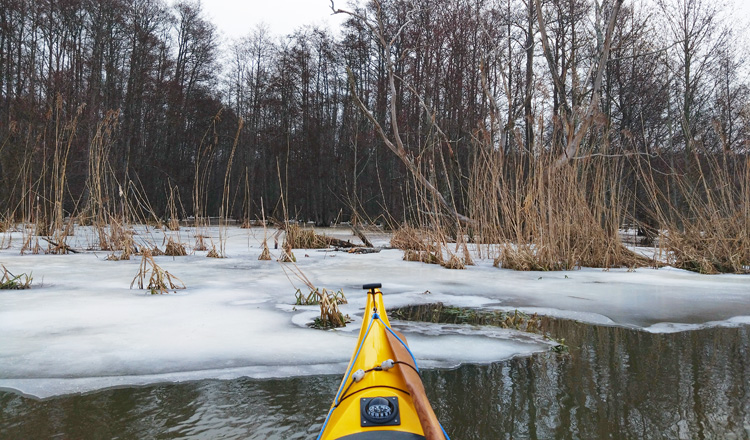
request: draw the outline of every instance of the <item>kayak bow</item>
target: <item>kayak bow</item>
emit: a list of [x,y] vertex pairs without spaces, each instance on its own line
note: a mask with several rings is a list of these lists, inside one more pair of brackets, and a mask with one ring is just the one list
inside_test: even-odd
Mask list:
[[380,284],[368,284],[362,287],[368,291],[365,311],[355,351],[318,437],[319,440],[447,440],[447,436],[440,425],[425,394],[418,367],[403,335],[392,329],[385,311]]

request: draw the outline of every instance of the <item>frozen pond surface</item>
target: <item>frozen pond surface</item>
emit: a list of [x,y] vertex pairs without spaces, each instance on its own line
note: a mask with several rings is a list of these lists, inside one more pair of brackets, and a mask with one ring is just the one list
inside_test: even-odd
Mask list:
[[[43,398],[104,388],[201,379],[268,378],[342,374],[352,350],[365,297],[360,288],[363,283],[382,282],[387,307],[439,302],[457,306],[523,310],[584,321],[663,333],[706,327],[734,327],[750,322],[750,277],[737,275],[706,276],[669,268],[626,270],[585,269],[566,272],[517,272],[493,268],[490,260],[480,260],[466,270],[448,270],[438,266],[403,261],[399,249],[364,255],[314,250],[294,250],[299,267],[315,286],[344,291],[350,302],[341,309],[355,320],[344,329],[333,331],[312,330],[306,326],[317,314],[317,306],[293,306],[295,289],[305,287],[280,262],[256,260],[261,251],[262,229],[229,228],[225,259],[206,258],[206,251],[182,257],[155,257],[159,266],[180,278],[188,289],[165,295],[151,295],[128,287],[138,271],[140,256],[127,261],[107,261],[105,251],[65,255],[20,255],[21,233],[3,234],[0,260],[12,273],[33,273],[34,281],[32,290],[0,291],[0,387]],[[486,330],[469,332],[439,325],[399,323],[422,366],[447,368],[466,363],[487,364],[548,349],[547,341],[512,331]],[[91,246],[92,234],[80,227],[67,243],[76,249]],[[163,244],[162,231],[140,229],[136,241]],[[195,230],[183,227],[178,237],[190,249],[195,242]],[[218,246],[218,229],[209,228],[205,233]],[[357,240],[348,233],[339,233],[339,238]]]

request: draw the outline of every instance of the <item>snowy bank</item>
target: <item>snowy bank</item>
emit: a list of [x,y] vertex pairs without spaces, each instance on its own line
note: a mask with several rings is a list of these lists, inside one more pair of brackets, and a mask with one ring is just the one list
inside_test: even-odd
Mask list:
[[[320,374],[342,374],[354,345],[365,296],[361,284],[381,281],[387,307],[440,302],[450,305],[525,311],[601,324],[635,327],[655,332],[679,331],[705,326],[750,324],[750,277],[739,275],[707,276],[669,268],[626,270],[585,269],[566,272],[516,272],[492,267],[491,261],[483,260],[465,270],[450,270],[434,265],[403,261],[399,249],[363,255],[321,250],[295,250],[297,265],[315,286],[344,291],[349,301],[341,310],[355,320],[345,328],[328,332],[306,327],[317,315],[317,306],[293,306],[295,289],[305,287],[276,261],[259,261],[263,229],[227,229],[226,259],[206,258],[206,251],[180,257],[155,256],[156,263],[185,282],[187,289],[161,296],[129,288],[141,260],[135,255],[128,261],[108,261],[104,251],[64,255],[20,255],[21,232],[0,234],[6,248],[0,251],[0,262],[15,274],[31,273],[34,279],[31,290],[0,290],[0,386],[42,398],[115,386],[128,386],[159,382],[247,376],[259,378]],[[454,367],[464,362],[486,363],[548,349],[548,342],[534,335],[493,328],[394,322],[405,334],[423,367]],[[67,244],[83,250],[93,242],[90,229],[78,228]],[[140,228],[136,241],[161,244],[164,238],[161,230]],[[193,228],[171,233],[189,248],[195,241]],[[219,229],[202,230],[218,245]],[[332,232],[342,239],[358,240],[346,232]]]

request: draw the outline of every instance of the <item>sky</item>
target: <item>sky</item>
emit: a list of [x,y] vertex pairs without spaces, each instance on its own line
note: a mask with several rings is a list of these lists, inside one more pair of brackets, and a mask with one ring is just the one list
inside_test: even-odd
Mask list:
[[[309,24],[321,25],[336,28],[344,19],[344,15],[332,16],[330,6],[330,0],[201,0],[202,6],[207,15],[222,33],[225,38],[229,40],[242,37],[250,33],[252,29],[261,23],[267,25],[273,34],[282,35],[289,34],[302,25]],[[742,32],[746,33],[745,28],[750,22],[750,0],[725,0],[730,6],[730,13],[729,20],[739,18],[742,23],[739,27]],[[335,7],[344,9],[348,7],[349,0],[335,0]],[[626,0],[625,5],[633,3],[633,0]]]
[[[263,0],[202,0],[201,4],[206,14],[228,40],[248,35],[252,29],[262,23],[268,26],[273,34],[284,35],[289,34],[302,25],[310,24],[328,26],[333,28],[343,21],[343,16],[332,16],[330,6],[330,0],[277,0],[273,1]],[[335,2],[337,8],[344,8],[347,0],[339,0]]]

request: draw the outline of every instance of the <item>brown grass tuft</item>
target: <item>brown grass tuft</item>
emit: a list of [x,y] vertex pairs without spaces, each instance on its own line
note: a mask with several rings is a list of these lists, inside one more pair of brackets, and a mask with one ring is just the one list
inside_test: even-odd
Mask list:
[[199,234],[195,236],[196,239],[196,243],[193,250],[196,251],[207,251],[208,249],[204,241],[204,238],[209,238]]
[[438,254],[431,252],[426,251],[410,250],[405,250],[403,260],[408,261],[422,262],[429,264],[443,264],[443,260]]
[[162,294],[186,288],[180,279],[166,271],[156,264],[150,252],[144,251],[138,272],[131,283],[130,288],[132,289],[134,284],[137,283],[139,289],[144,289],[144,282],[147,276],[149,277],[145,289],[150,291],[151,294]]
[[265,261],[269,261],[272,259],[271,256],[270,251],[268,247],[266,242],[264,241],[263,245],[263,249],[258,259],[259,260]]
[[285,247],[288,243],[291,248],[302,249],[319,249],[328,247],[328,242],[324,236],[318,234],[312,229],[303,228],[296,224],[287,224],[285,228]]
[[12,274],[4,265],[0,265],[2,269],[2,275],[0,278],[0,290],[18,290],[29,289],[33,280],[32,275],[24,273],[17,275]]
[[283,247],[281,255],[278,261],[286,263],[295,262],[296,262],[296,258],[293,253],[291,245],[289,243],[285,243]]
[[740,155],[703,151],[690,156],[659,156],[637,162],[645,190],[642,204],[647,215],[652,221],[651,229],[660,233],[658,243],[665,252],[668,262],[673,266],[705,274],[728,273],[750,273],[750,160]]
[[452,255],[449,260],[445,261],[441,264],[444,267],[448,269],[465,269],[466,265],[464,261],[460,258],[455,255]]
[[391,246],[400,249],[407,251],[423,251],[432,250],[432,246],[426,245],[427,238],[424,230],[407,225],[403,225],[393,233],[391,240]]
[[169,237],[167,242],[165,246],[164,255],[171,256],[186,256],[187,254],[186,250],[183,244],[175,241],[170,237]]
[[319,318],[316,319],[312,327],[319,328],[335,328],[345,326],[349,319],[339,311],[338,305],[348,303],[342,289],[336,292],[323,288],[321,293],[320,289],[315,288],[306,296],[298,289],[296,295],[296,305],[319,305],[321,313]]

